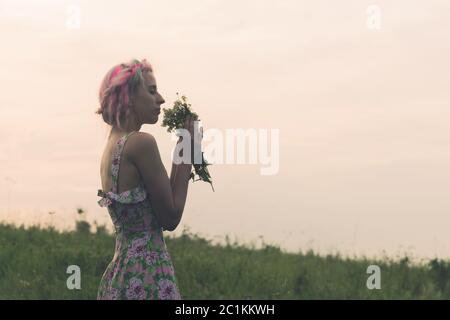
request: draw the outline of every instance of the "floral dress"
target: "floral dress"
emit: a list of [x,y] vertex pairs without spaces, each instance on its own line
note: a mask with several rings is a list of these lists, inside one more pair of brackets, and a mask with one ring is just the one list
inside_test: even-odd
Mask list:
[[99,189],[98,196],[103,197],[97,203],[102,207],[107,207],[109,213],[114,224],[116,239],[114,256],[103,274],[97,294],[97,299],[181,299],[174,272],[174,268],[163,237],[163,231],[156,218],[150,199],[142,182],[136,188],[117,194],[117,183],[121,154],[126,141],[134,131],[127,134],[118,140],[112,161],[111,172],[113,185],[111,191],[105,192]]

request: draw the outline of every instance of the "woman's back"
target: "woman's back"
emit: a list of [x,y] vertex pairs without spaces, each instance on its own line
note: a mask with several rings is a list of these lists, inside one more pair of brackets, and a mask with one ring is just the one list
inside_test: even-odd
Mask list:
[[[121,161],[120,169],[118,173],[118,177],[117,192],[120,193],[124,191],[132,189],[138,186],[141,182],[138,170],[134,164],[130,160],[130,143],[124,143],[120,161]],[[117,134],[111,134],[105,147],[100,166],[100,172],[103,190],[112,190],[113,183],[111,173],[112,162],[115,152],[117,152],[117,145],[120,139],[123,138],[124,134],[119,135]],[[135,131],[133,131],[126,140],[130,140]]]

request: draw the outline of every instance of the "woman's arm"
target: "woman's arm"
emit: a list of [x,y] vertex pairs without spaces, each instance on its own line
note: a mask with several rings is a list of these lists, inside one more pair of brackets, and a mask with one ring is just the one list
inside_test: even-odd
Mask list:
[[[147,133],[141,132],[131,136],[128,142],[130,144],[130,158],[140,173],[146,188],[152,199],[152,206],[155,212],[156,217],[164,230],[174,231],[180,222],[186,202],[189,178],[192,167],[191,163],[183,163],[177,164],[173,163],[170,178],[168,177],[167,172],[161,160],[156,141],[153,136]],[[193,120],[189,119],[186,123],[186,129],[193,133]]]
[[[170,182],[174,200],[176,206],[179,210],[179,216],[176,224],[178,225],[181,220],[182,214],[183,213],[187,197],[189,183],[189,179],[192,168],[192,163],[184,164],[186,163],[175,164],[173,161],[171,171]],[[177,143],[181,143],[181,136]],[[180,157],[184,153],[181,150]]]

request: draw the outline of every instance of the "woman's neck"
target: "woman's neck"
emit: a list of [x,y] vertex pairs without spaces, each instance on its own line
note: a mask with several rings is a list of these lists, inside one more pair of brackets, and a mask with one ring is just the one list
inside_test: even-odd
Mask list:
[[139,127],[131,128],[125,128],[122,130],[114,126],[113,126],[110,133],[110,136],[122,136],[129,133],[135,131],[139,131],[140,129],[140,125]]

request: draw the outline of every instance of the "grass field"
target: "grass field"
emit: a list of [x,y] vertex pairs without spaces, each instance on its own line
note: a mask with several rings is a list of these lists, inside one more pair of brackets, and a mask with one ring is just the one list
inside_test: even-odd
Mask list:
[[[334,255],[320,256],[311,251],[303,253],[287,253],[274,246],[267,245],[259,249],[228,241],[226,245],[213,245],[209,241],[185,231],[180,237],[166,237],[167,247],[172,257],[181,292],[184,299],[390,299],[450,299],[450,266],[448,262],[434,259],[423,265],[412,265],[407,257],[395,261],[387,258],[377,261],[364,258],[352,259]],[[81,223],[74,232],[59,232],[51,228],[42,229],[38,227],[25,228],[0,223],[0,299],[95,299],[98,285],[102,274],[113,255],[115,238],[102,227],[95,233],[89,232],[88,225]],[[69,290],[65,284],[69,276],[66,272],[68,265],[78,265],[81,269],[81,290]],[[366,272],[368,265],[379,265],[381,272],[381,289],[368,290],[366,283],[369,276]]]

